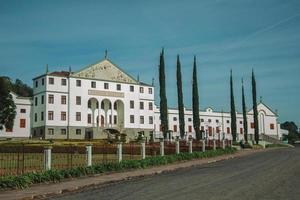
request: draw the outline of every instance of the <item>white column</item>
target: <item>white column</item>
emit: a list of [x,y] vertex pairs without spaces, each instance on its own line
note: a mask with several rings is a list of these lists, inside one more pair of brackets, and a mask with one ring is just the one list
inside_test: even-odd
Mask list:
[[44,148],[44,166],[45,170],[51,170],[51,151],[52,147],[50,146],[48,146]]
[[92,146],[93,145],[89,144],[87,145],[86,146],[86,158],[87,166],[92,166]]
[[205,152],[205,140],[202,140],[202,152]]
[[193,143],[192,139],[190,140],[189,141],[189,153],[192,153],[192,141]]
[[176,140],[176,144],[175,142],[176,146],[176,154],[179,154],[180,152],[180,145],[179,140]]
[[121,142],[117,144],[117,152],[118,162],[121,162],[122,160],[122,143]]
[[146,157],[146,151],[145,146],[145,142],[143,142],[145,141],[141,142],[141,153],[142,159],[145,159]]
[[223,139],[222,142],[222,147],[224,150],[226,146],[225,143],[225,139]]
[[160,142],[160,155],[163,156],[164,156],[164,142],[163,138]]

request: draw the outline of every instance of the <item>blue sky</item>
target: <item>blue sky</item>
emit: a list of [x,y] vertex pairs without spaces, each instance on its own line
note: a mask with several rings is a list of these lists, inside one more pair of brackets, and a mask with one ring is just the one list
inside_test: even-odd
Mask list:
[[255,1],[247,0],[235,0],[155,1],[100,1],[54,1],[24,1],[0,0],[0,74],[20,79],[32,86],[32,77],[43,74],[48,63],[50,71],[59,70],[67,70],[70,65],[74,71],[104,58],[104,50],[108,48],[108,55],[111,60],[133,76],[139,75],[141,80],[151,83],[151,79],[155,77],[156,89],[156,97],[158,97],[158,74],[159,52],[163,46],[165,51],[168,104],[172,107],[177,107],[177,96],[175,84],[176,55],[180,54],[182,66],[184,97],[186,107],[191,107],[191,76],[193,56],[197,56],[200,102],[201,109],[211,106],[216,110],[229,110],[229,73],[232,68],[234,77],[236,104],[237,110],[241,112],[241,77],[245,80],[246,99],[248,108],[252,107],[251,90],[251,70],[254,69],[256,74],[258,95],[263,97],[263,101],[273,109],[277,109],[280,116],[280,121],[294,121],[300,126],[299,90],[300,62],[300,0],[259,0]]

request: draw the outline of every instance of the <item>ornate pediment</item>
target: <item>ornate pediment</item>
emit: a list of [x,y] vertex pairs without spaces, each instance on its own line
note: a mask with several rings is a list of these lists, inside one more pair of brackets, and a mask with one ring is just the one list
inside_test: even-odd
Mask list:
[[105,59],[105,60],[89,66],[74,74],[72,75],[76,77],[90,78],[95,79],[112,81],[130,83],[137,83],[137,81],[123,71],[118,67],[112,63],[107,59]]

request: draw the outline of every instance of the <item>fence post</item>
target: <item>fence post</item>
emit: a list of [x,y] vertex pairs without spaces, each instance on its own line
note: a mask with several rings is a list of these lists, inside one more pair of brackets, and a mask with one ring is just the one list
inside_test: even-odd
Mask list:
[[222,142],[222,147],[224,150],[226,146],[225,143],[225,139],[223,139]]
[[206,146],[205,140],[202,140],[202,152],[205,152],[205,144]]
[[117,152],[118,162],[120,163],[122,160],[122,144],[123,143],[119,142],[117,144]]
[[146,151],[145,146],[145,141],[142,141],[141,144],[141,153],[142,159],[145,159],[146,157],[146,153],[145,149]]
[[87,144],[86,147],[86,158],[88,168],[90,166],[92,166],[92,144]]
[[164,156],[164,139],[160,139],[160,155],[163,156]]
[[217,140],[213,139],[213,150],[216,150],[216,141]]
[[51,170],[51,151],[52,147],[51,146],[48,146],[44,147],[44,169],[47,170]]
[[176,145],[176,154],[179,154],[180,152],[180,144],[178,139],[177,138],[175,143]]
[[192,147],[193,140],[191,138],[189,141],[189,153],[192,153],[193,152]]
[[262,142],[263,149],[267,148],[266,147],[266,143],[267,142],[263,141]]

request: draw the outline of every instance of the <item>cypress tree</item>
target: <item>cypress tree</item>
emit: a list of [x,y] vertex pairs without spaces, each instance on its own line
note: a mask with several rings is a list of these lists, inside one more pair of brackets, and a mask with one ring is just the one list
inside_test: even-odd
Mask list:
[[177,55],[177,65],[176,69],[177,85],[178,102],[179,118],[179,123],[180,133],[180,137],[183,138],[185,133],[185,128],[184,111],[183,95],[182,88],[182,80],[181,67],[179,55]]
[[253,110],[254,126],[254,138],[257,145],[259,141],[259,136],[258,119],[257,103],[256,90],[256,82],[254,72],[252,68],[252,90],[253,106]]
[[236,114],[234,98],[233,88],[232,71],[231,69],[230,74],[230,95],[231,111],[231,127],[232,137],[233,141],[236,141],[237,128],[236,127]]
[[243,116],[243,120],[244,134],[244,138],[246,143],[248,143],[248,130],[247,115],[246,107],[245,98],[244,91],[243,78],[242,80],[242,102]]
[[166,95],[165,78],[165,71],[164,54],[164,50],[163,48],[160,54],[159,74],[160,93],[160,110],[161,124],[161,128],[165,139],[167,138],[168,126],[168,114],[167,99]]
[[194,56],[193,70],[193,74],[192,91],[192,98],[193,116],[193,124],[196,135],[196,139],[199,140],[203,137],[202,136],[200,130],[200,125],[199,108],[199,101],[198,88],[197,77],[196,60],[196,56]]

